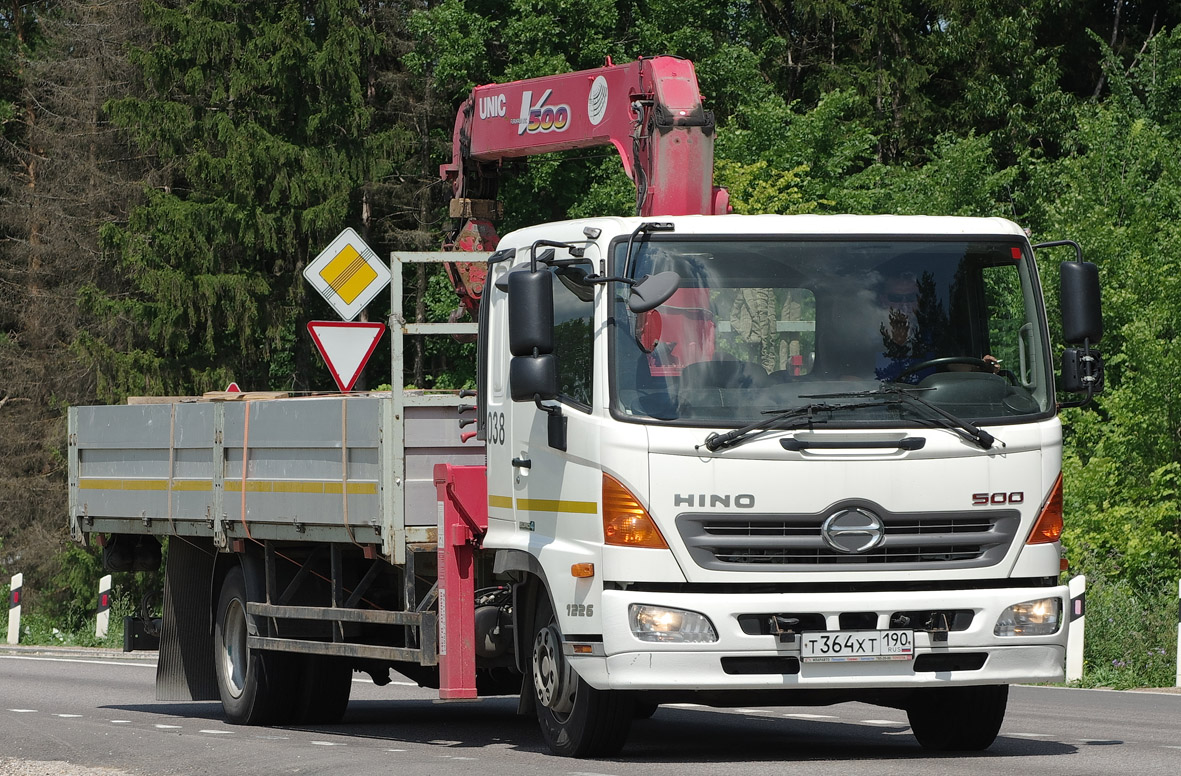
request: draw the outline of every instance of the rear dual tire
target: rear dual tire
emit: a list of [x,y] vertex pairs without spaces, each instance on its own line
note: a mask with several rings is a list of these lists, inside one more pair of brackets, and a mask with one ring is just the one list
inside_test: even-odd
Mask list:
[[214,659],[216,679],[224,712],[229,722],[244,725],[325,724],[337,723],[345,712],[351,690],[351,665],[338,658],[251,649],[247,644],[248,629],[246,611],[247,597],[242,568],[236,567],[228,572],[222,584],[214,627]]

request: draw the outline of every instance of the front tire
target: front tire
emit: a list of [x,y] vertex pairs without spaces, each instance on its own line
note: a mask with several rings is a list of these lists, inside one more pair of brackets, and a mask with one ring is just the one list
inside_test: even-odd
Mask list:
[[531,664],[535,705],[542,734],[549,749],[556,755],[580,758],[616,755],[626,742],[633,716],[632,696],[616,691],[603,691],[592,688],[573,671],[562,651],[563,639],[546,592],[542,590],[536,611]]
[[251,650],[247,644],[246,590],[242,569],[237,566],[228,572],[221,587],[214,630],[214,658],[216,678],[223,709],[230,724],[261,725],[281,724],[289,720],[298,699],[299,681],[295,655]]
[[907,714],[913,733],[920,744],[927,749],[943,751],[979,751],[988,748],[998,735],[1007,707],[1008,685],[991,686],[935,688],[920,690],[907,708]]

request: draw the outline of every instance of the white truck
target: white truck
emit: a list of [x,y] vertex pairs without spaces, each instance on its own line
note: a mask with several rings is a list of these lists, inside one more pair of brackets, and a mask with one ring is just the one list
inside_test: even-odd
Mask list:
[[[99,537],[114,568],[149,567],[169,537],[157,690],[160,699],[220,699],[230,721],[253,725],[337,720],[344,713],[355,669],[384,684],[392,668],[451,699],[519,693],[521,713],[536,713],[546,744],[559,756],[602,756],[623,748],[632,719],[665,703],[819,705],[855,700],[905,709],[918,742],[933,749],[976,750],[991,745],[1003,721],[1009,684],[1063,679],[1068,592],[1061,582],[1062,444],[1049,332],[1033,249],[1021,228],[1007,220],[947,217],[723,215],[726,197],[706,181],[687,204],[642,195],[639,217],[586,219],[528,227],[496,240],[474,201],[458,197],[470,247],[486,249],[483,267],[456,270],[457,284],[478,293],[478,383],[475,439],[454,422],[462,397],[408,392],[158,403],[70,409],[70,529],[80,542]],[[537,105],[561,105],[572,133],[597,110],[596,82],[631,66],[610,66],[568,80],[479,87],[456,126],[466,145],[444,174],[478,163],[474,113],[517,129]],[[1073,244],[1079,255],[1061,266],[1064,351],[1060,389],[1090,396],[1102,388],[1098,275]],[[692,116],[677,99],[699,99],[688,62],[661,58],[633,63],[629,132],[651,140],[663,116]],[[391,325],[397,386],[402,336],[433,329],[402,322],[401,265],[429,257],[395,254]],[[682,147],[712,137],[711,122],[673,123],[667,134]],[[650,156],[628,168],[637,180],[656,181]],[[678,82],[675,90],[650,86],[653,71]]]

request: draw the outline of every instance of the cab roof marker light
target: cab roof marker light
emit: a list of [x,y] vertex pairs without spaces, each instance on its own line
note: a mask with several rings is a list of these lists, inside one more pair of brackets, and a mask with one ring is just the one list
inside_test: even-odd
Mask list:
[[655,523],[636,497],[616,479],[604,472],[602,489],[604,542],[608,545],[660,549],[669,549],[667,544]]
[[1063,476],[1059,474],[1043,506],[1027,540],[1026,545],[1051,543],[1059,540],[1063,531]]

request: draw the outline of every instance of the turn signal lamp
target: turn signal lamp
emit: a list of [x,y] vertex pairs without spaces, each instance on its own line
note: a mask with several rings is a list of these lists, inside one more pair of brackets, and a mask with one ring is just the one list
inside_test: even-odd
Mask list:
[[1038,544],[1055,542],[1059,539],[1063,531],[1063,481],[1060,473],[1043,507],[1026,544]]
[[647,511],[630,491],[614,478],[604,473],[602,490],[603,510],[603,524],[605,543],[609,545],[663,549],[669,548],[659,530]]

